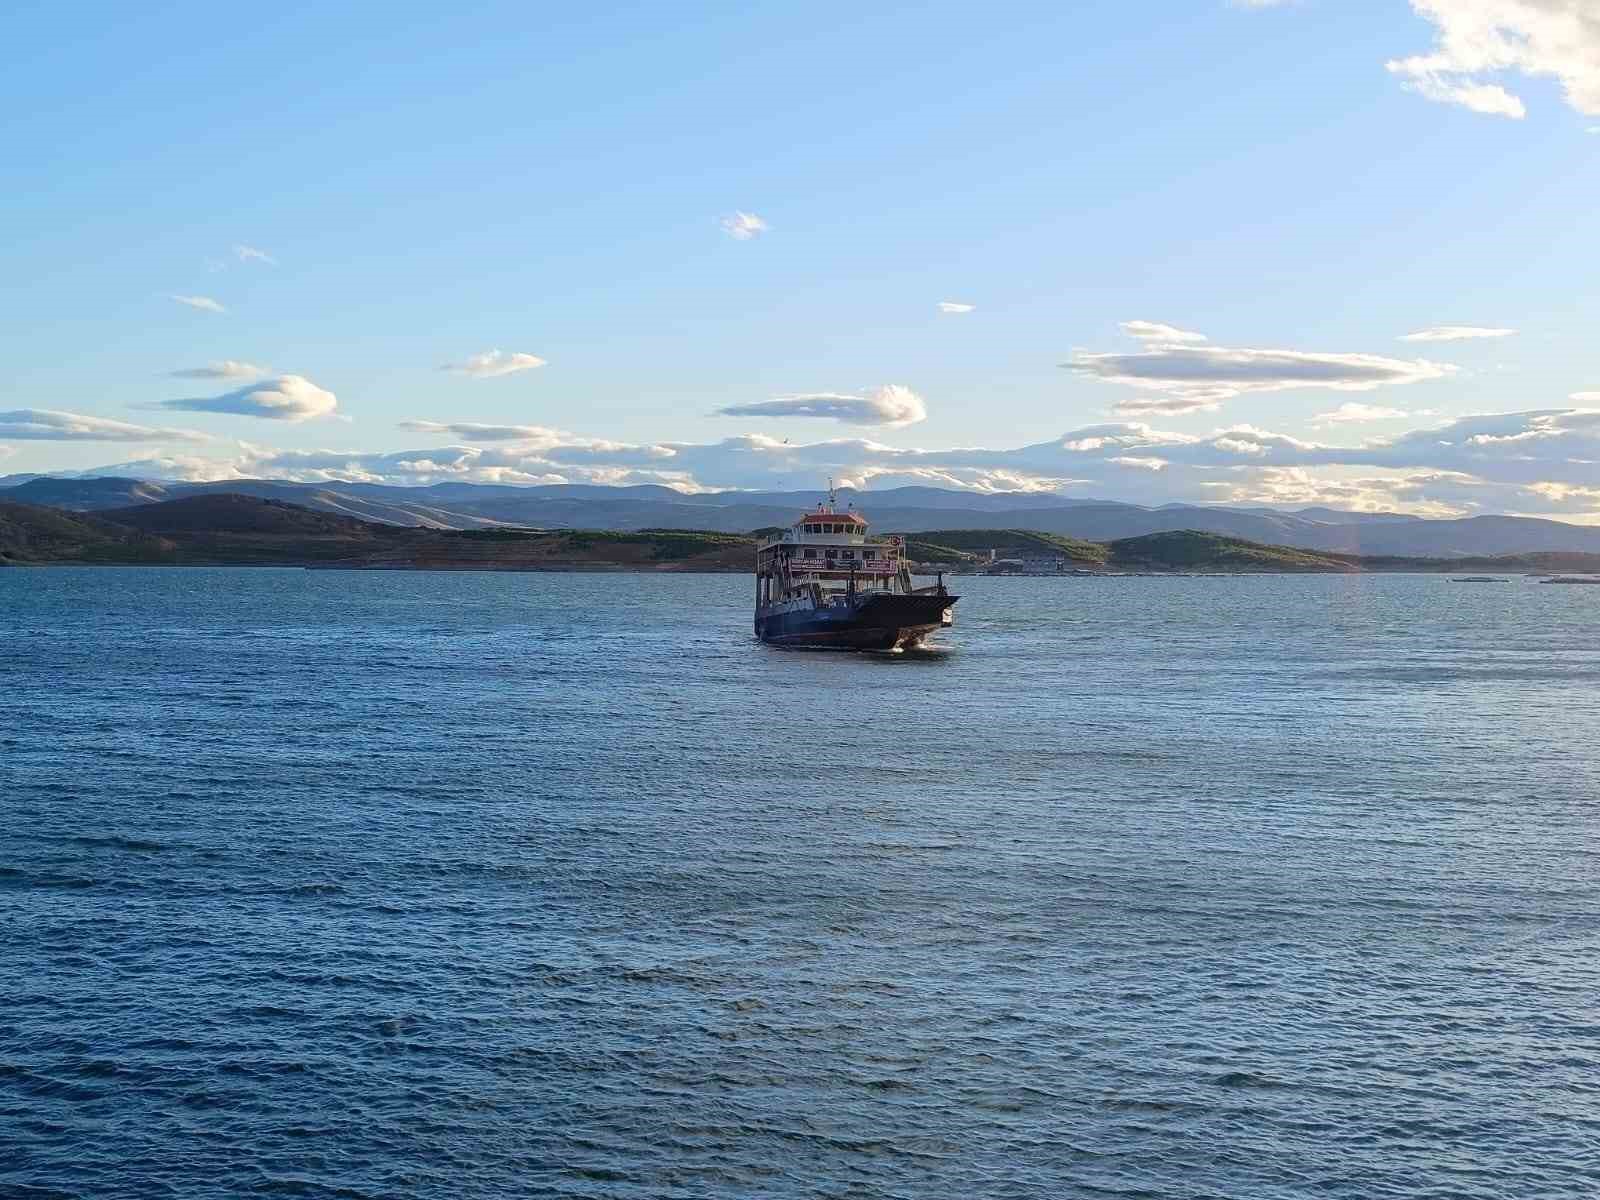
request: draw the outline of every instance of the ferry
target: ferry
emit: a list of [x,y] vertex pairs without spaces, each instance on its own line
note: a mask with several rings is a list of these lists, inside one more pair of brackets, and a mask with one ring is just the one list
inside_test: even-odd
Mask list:
[[754,628],[759,640],[778,646],[857,650],[895,651],[922,645],[930,634],[953,623],[953,608],[959,597],[949,594],[940,575],[935,586],[914,586],[901,536],[870,536],[867,519],[850,508],[838,512],[836,491],[830,487],[827,499],[799,518],[791,527],[764,539],[757,550]]

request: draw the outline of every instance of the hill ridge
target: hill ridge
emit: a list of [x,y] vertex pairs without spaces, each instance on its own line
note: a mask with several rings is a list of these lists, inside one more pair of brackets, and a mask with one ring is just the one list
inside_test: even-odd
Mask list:
[[[755,542],[749,534],[712,529],[592,530],[495,527],[448,530],[378,523],[295,505],[278,499],[219,492],[88,514],[0,500],[0,563],[256,565],[518,570],[591,569],[751,571]],[[1600,554],[1550,553],[1449,559],[1316,553],[1198,530],[1177,530],[1098,542],[1023,529],[956,529],[909,535],[906,548],[916,562],[940,561],[976,569],[988,556],[1050,559],[1076,570],[1338,572],[1363,571],[1600,571]]]

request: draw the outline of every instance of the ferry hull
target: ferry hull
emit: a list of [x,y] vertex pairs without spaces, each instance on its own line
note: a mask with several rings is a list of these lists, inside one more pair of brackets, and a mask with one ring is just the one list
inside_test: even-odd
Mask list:
[[957,600],[955,595],[873,595],[853,604],[829,606],[821,609],[786,612],[758,612],[754,629],[760,640],[777,646],[851,650],[893,650],[918,645],[931,633],[950,623],[949,611]]

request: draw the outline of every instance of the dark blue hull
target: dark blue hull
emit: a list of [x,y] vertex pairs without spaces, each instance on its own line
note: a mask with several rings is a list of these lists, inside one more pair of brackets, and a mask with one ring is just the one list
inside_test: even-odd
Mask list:
[[959,597],[946,594],[899,595],[879,594],[816,609],[786,612],[758,610],[755,620],[755,635],[766,643],[783,646],[855,650],[892,650],[920,643],[927,635],[949,623],[948,613]]

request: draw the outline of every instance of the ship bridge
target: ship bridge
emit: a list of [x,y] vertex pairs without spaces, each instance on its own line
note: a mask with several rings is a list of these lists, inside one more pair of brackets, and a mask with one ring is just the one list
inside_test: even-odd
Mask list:
[[757,550],[757,604],[770,604],[803,599],[815,604],[827,603],[830,599],[868,591],[909,592],[912,586],[903,556],[903,538],[869,536],[869,523],[862,515],[849,509],[838,510],[831,494],[828,500],[800,516],[789,528],[768,536]]
[[802,539],[812,537],[865,536],[869,523],[860,515],[848,510],[842,513],[819,507],[816,511],[803,515],[791,529]]

